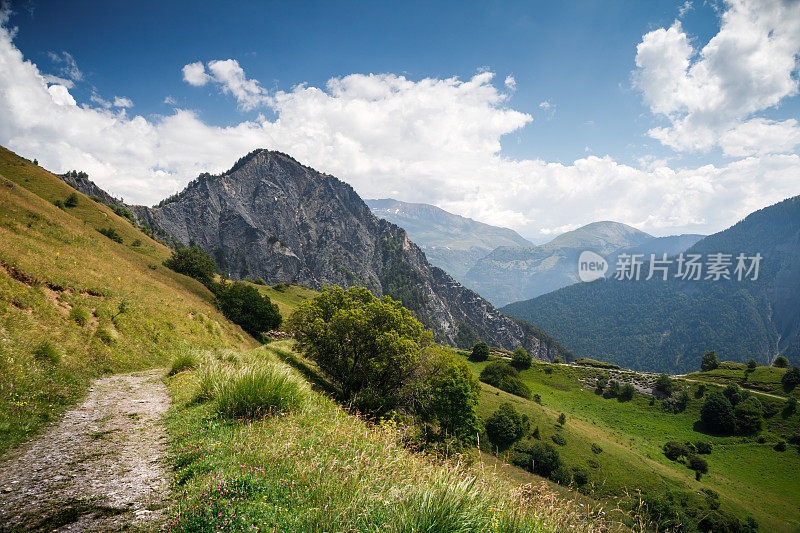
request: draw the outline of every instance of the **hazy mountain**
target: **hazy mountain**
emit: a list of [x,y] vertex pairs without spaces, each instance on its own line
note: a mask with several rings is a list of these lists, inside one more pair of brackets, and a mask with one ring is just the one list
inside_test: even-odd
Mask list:
[[758,279],[754,281],[719,280],[686,281],[670,276],[666,282],[656,275],[651,281],[622,281],[607,279],[573,285],[531,300],[514,303],[503,308],[504,312],[537,323],[577,355],[594,357],[637,369],[680,372],[698,368],[700,355],[707,349],[715,349],[722,360],[747,361],[752,357],[762,364],[768,364],[780,353],[800,363],[800,197],[795,197],[756,212],[725,231],[706,237],[687,250],[687,254],[701,254],[707,263],[709,254],[724,253],[732,255],[734,265],[739,254],[762,255]]
[[467,346],[481,339],[499,347],[512,348],[523,345],[536,356],[547,359],[564,350],[535,327],[506,317],[480,296],[460,285],[441,269],[430,265],[421,251],[400,227],[376,217],[351,187],[332,176],[320,173],[279,152],[257,150],[237,162],[228,172],[217,176],[202,174],[180,193],[164,201],[156,208],[131,206],[138,220],[161,236],[186,245],[194,243],[210,252],[222,270],[235,279],[260,276],[269,283],[292,282],[322,288],[327,284],[368,287],[375,295],[389,295],[416,313],[441,342]]
[[590,224],[558,236],[548,243],[539,246],[519,247],[500,246],[480,260],[466,274],[464,283],[496,305],[500,305],[537,296],[577,282],[577,260],[582,251],[591,250],[605,256],[623,249],[639,246],[655,238],[630,226],[616,222],[604,221]]
[[462,283],[467,272],[476,262],[498,246],[531,246],[532,244],[511,229],[493,226],[450,213],[433,205],[404,202],[392,199],[368,199],[364,201],[376,216],[384,219],[405,229],[410,238],[421,248],[430,263],[441,268]]

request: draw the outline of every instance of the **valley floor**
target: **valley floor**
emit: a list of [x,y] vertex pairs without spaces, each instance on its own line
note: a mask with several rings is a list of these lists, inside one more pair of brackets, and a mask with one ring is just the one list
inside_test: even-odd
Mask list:
[[59,422],[36,438],[7,454],[0,467],[0,531],[104,531],[133,526],[148,530],[159,522],[165,505],[161,498],[168,493],[168,467],[164,460],[167,444],[161,420],[170,405],[170,397],[161,379],[163,369],[101,378],[93,382],[86,399],[81,405],[67,412]]

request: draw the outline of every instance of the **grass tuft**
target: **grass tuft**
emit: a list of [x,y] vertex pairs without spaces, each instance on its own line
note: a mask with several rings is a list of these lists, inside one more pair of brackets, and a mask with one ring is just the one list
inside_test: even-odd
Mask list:
[[238,370],[220,388],[217,395],[216,406],[217,413],[227,418],[256,419],[282,412],[288,412],[302,407],[308,399],[309,389],[304,381],[292,373],[288,367],[271,363],[261,364],[257,363]]
[[85,308],[78,306],[71,308],[69,315],[69,319],[73,321],[80,326],[85,326],[89,322],[90,318],[90,314]]
[[56,365],[60,363],[62,356],[60,348],[53,343],[47,340],[46,340],[39,343],[32,353],[37,360],[42,360],[50,362],[52,364]]
[[181,372],[194,369],[198,367],[200,363],[199,359],[193,351],[187,350],[182,350],[173,358],[168,375],[172,376]]

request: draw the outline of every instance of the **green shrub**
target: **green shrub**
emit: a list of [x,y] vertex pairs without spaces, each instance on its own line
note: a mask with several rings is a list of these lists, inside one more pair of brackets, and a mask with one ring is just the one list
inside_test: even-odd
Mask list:
[[522,346],[518,346],[514,351],[512,355],[512,359],[511,364],[519,370],[522,370],[530,368],[532,363],[532,358]]
[[67,197],[64,202],[64,206],[68,208],[72,208],[77,206],[79,201],[79,198],[77,194],[78,193],[72,192]]
[[788,392],[791,391],[800,384],[800,368],[796,366],[786,372],[782,377],[781,382],[784,390]]
[[735,432],[736,426],[736,421],[730,401],[722,394],[715,392],[708,395],[701,409],[701,423],[709,430],[716,433],[725,434],[731,434]]
[[737,428],[737,432],[744,434],[752,434],[757,432],[762,428],[763,414],[763,409],[759,400],[753,396],[751,396],[737,405],[734,411],[734,415],[736,419]]
[[703,383],[701,383],[698,387],[696,391],[695,396],[697,398],[702,398],[707,390],[707,385]]
[[195,387],[192,399],[195,402],[201,402],[213,400],[217,397],[222,386],[230,377],[230,372],[227,367],[212,361],[211,363],[200,366],[195,375]]
[[787,368],[789,364],[789,363],[788,359],[784,356],[778,356],[773,363],[773,366],[779,368]]
[[582,486],[588,483],[589,477],[588,471],[583,468],[584,467],[576,466],[572,468],[572,478],[575,484],[579,486]]
[[635,391],[634,385],[627,383],[621,387],[618,397],[618,401],[629,401],[633,399]]
[[212,285],[216,271],[216,264],[213,258],[206,252],[202,249],[196,246],[189,247],[181,247],[173,251],[171,256],[163,263],[166,267],[174,271],[196,279],[208,287]]
[[181,350],[172,360],[168,375],[171,376],[187,370],[196,369],[199,365],[199,361],[197,356],[192,350]]
[[758,366],[756,361],[752,358],[748,361],[747,366],[747,372],[752,372],[756,370],[757,366]]
[[695,447],[698,454],[711,454],[712,450],[712,446],[710,443],[703,441],[695,441]]
[[733,407],[734,407],[749,396],[749,392],[742,390],[736,383],[731,383],[723,389],[722,393],[729,401]]
[[64,203],[61,199],[60,199],[53,200],[52,204],[60,209],[64,209]]
[[619,382],[615,380],[611,380],[608,385],[605,396],[611,398],[615,398],[619,395],[621,387]]
[[566,440],[564,436],[560,433],[555,433],[551,438],[554,443],[558,445],[562,446],[566,445]]
[[592,443],[591,448],[592,452],[596,454],[598,454],[602,453],[603,450],[602,449],[598,444],[594,443]]
[[510,403],[503,403],[499,407],[485,422],[485,427],[488,439],[494,446],[501,450],[507,449],[511,445],[527,434],[530,428],[530,424],[527,415],[519,413]]
[[785,441],[781,440],[779,441],[778,441],[774,448],[777,451],[782,452],[786,450],[787,446]]
[[670,396],[674,389],[674,383],[672,379],[666,374],[661,373],[656,380],[654,388],[657,391],[666,396]]
[[540,431],[538,426],[536,426],[531,435],[534,439],[539,440],[540,440],[541,436],[540,435]]
[[116,242],[120,243],[124,242],[122,238],[116,230],[110,227],[106,228],[102,228],[97,231],[102,234],[108,238]]
[[266,295],[261,295],[259,291],[253,287],[242,282],[235,282],[231,284],[224,284],[219,287],[216,293],[217,303],[224,316],[236,324],[257,339],[262,339],[263,333],[278,328],[282,322],[282,318],[277,308]]
[[488,345],[484,342],[478,342],[473,348],[470,356],[470,360],[474,362],[482,362],[487,360],[490,353]]
[[70,311],[68,318],[73,321],[80,326],[85,326],[89,321],[91,316],[89,312],[84,308],[79,306],[74,306]]
[[34,348],[33,353],[34,357],[38,360],[43,360],[55,365],[60,363],[62,356],[60,348],[52,342],[46,340],[41,342]]
[[239,370],[228,379],[219,389],[216,400],[216,412],[222,416],[239,419],[256,419],[280,413],[295,410],[303,406],[308,399],[309,391],[307,384],[300,378],[291,373],[289,368],[270,363],[252,365]]
[[600,375],[602,376],[598,376],[596,383],[596,390],[601,393],[605,390],[604,389],[608,386],[608,377],[605,375]]
[[558,425],[563,426],[565,425],[567,419],[565,413],[561,413],[559,416],[557,421]]
[[560,464],[549,476],[552,481],[561,485],[569,485],[572,480],[572,473],[570,469],[564,464]]
[[672,461],[676,461],[682,457],[688,457],[693,454],[693,450],[691,449],[685,444],[674,441],[669,441],[663,447],[663,451],[665,456]]
[[518,460],[522,460],[527,466],[522,467],[544,477],[550,477],[562,464],[559,452],[550,444],[545,442],[537,441],[536,442],[519,444],[515,446],[514,451]]
[[710,350],[703,355],[701,363],[701,371],[709,371],[717,369],[719,366],[719,361],[714,351]]
[[499,389],[527,399],[531,398],[531,390],[522,382],[516,369],[504,362],[492,362],[487,365],[480,374],[480,380]]

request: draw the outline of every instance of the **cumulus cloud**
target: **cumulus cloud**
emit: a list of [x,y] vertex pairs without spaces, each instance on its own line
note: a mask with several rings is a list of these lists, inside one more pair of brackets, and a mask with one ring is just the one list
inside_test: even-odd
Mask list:
[[530,124],[532,116],[509,107],[507,88],[489,72],[481,72],[468,79],[412,79],[392,74],[356,74],[331,79],[322,87],[299,85],[267,96],[258,83],[248,79],[232,59],[183,69],[184,78],[199,83],[218,83],[243,103],[256,101],[275,113],[273,121],[262,116],[227,127],[208,126],[191,111],[175,107],[171,114],[149,118],[127,114],[127,109],[89,102],[78,105],[65,85],[49,84],[35,64],[25,60],[7,29],[0,29],[0,143],[59,173],[74,168],[84,170],[103,187],[129,201],[152,204],[178,190],[201,172],[221,173],[246,152],[261,147],[288,152],[302,162],[349,182],[364,197],[396,196],[403,200],[433,203],[457,213],[491,223],[510,226],[531,237],[544,236],[596,220],[615,219],[657,234],[716,231],[758,208],[798,193],[797,187],[800,159],[796,154],[761,154],[718,166],[679,169],[660,164],[638,169],[606,157],[586,156],[568,164],[506,158],[501,151],[501,138]]
[[182,70],[185,81],[194,86],[203,86],[212,81],[218,84],[223,93],[232,95],[237,101],[242,110],[251,110],[257,107],[269,104],[271,100],[265,89],[262,88],[257,80],[246,78],[244,71],[237,61],[233,59],[217,60],[208,62],[208,74],[205,65],[201,62],[190,63],[184,66]]
[[[791,140],[797,139],[797,124],[759,119],[755,114],[778,105],[782,100],[798,93],[797,67],[800,50],[800,7],[796,0],[726,0],[721,16],[719,32],[701,49],[696,49],[678,21],[668,28],[661,28],[647,33],[637,47],[635,81],[650,109],[668,120],[669,126],[653,128],[648,134],[662,143],[678,151],[707,151],[719,145],[727,156],[738,156],[789,151],[798,143],[772,143],[774,139],[787,134]],[[757,138],[747,138],[742,132],[757,133]]]

